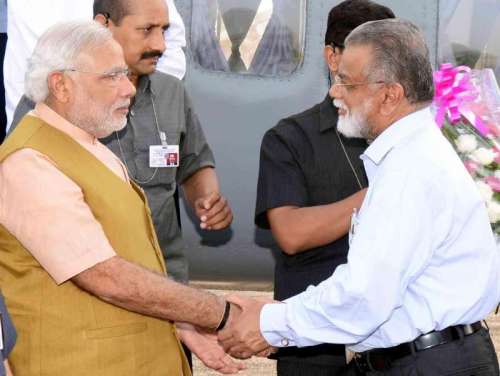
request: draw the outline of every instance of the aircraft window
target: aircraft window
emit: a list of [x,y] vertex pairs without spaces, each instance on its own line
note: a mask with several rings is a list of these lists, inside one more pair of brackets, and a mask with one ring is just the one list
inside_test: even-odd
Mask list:
[[496,77],[500,82],[500,1],[496,0],[445,0],[439,2],[440,47],[439,58],[440,63],[448,62],[458,65],[466,65],[472,68],[491,68],[495,71]]
[[305,8],[306,0],[193,0],[191,29],[191,51],[195,62],[205,69],[240,74],[251,74],[263,76],[286,76],[294,72],[302,63],[304,52]]

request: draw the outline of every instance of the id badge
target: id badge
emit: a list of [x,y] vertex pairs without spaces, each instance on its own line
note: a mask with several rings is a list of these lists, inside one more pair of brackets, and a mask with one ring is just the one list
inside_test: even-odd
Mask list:
[[153,168],[169,168],[178,167],[180,162],[179,149],[179,145],[151,145],[149,148],[149,166]]

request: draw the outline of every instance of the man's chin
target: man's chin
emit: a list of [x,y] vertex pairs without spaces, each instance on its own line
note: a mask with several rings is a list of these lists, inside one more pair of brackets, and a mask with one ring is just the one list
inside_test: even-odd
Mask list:
[[100,128],[95,130],[95,132],[94,136],[99,139],[105,138],[111,135],[112,133],[117,132],[121,130],[125,127],[127,123],[127,119],[125,118],[124,120],[118,121],[112,124],[110,124],[104,127],[100,127]]
[[337,125],[337,130],[344,136],[348,138],[364,138],[360,130],[350,122],[346,119],[340,116]]

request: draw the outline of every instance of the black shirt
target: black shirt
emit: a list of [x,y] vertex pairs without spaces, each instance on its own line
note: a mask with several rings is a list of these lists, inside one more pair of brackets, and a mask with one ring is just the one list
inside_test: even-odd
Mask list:
[[[323,102],[301,113],[280,121],[275,127],[266,132],[262,142],[255,219],[256,225],[265,229],[269,228],[266,212],[270,209],[285,206],[309,207],[337,202],[360,190],[359,184],[339,141],[340,137],[352,164],[363,187],[368,186],[360,156],[367,146],[364,140],[346,138],[336,133],[337,109],[333,106],[331,98],[327,96]],[[275,278],[275,298],[282,300],[302,292],[311,284],[316,285],[330,276],[337,266],[347,262],[348,237],[347,235],[332,243],[291,256],[281,253],[276,261]]]

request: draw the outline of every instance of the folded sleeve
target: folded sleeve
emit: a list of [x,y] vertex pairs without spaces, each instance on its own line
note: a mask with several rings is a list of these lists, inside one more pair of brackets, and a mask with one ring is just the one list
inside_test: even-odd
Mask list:
[[185,110],[184,114],[186,121],[186,128],[185,132],[182,136],[180,148],[180,166],[177,170],[177,181],[182,184],[197,171],[206,167],[215,167],[215,162],[213,153],[208,143],[198,118],[192,107],[191,101],[187,93],[184,90],[184,96]]
[[306,180],[296,153],[297,147],[289,140],[271,129],[264,135],[261,146],[255,217],[255,223],[258,227],[266,229],[270,228],[267,218],[267,210],[284,206],[296,206],[301,207],[307,204],[308,197],[306,185]]

